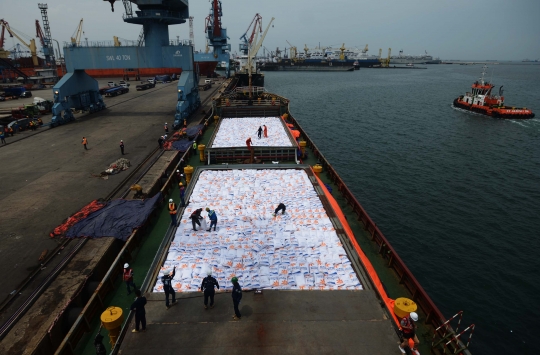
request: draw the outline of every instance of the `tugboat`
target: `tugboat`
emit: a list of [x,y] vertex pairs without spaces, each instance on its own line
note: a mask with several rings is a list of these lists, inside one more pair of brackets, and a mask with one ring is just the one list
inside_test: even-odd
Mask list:
[[484,65],[481,78],[472,84],[472,92],[468,92],[464,95],[462,95],[455,99],[453,103],[454,107],[463,109],[492,117],[510,119],[525,119],[534,118],[535,116],[531,109],[506,106],[504,104],[503,90],[501,85],[498,95],[493,95],[492,92],[495,86],[488,82],[484,81],[484,77],[486,73],[487,66]]

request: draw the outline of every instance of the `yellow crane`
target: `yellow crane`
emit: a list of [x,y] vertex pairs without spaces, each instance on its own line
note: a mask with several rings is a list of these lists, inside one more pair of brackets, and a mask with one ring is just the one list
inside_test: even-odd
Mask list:
[[362,51],[362,53],[367,53],[369,49],[368,50],[368,45],[367,43],[365,47]]
[[83,20],[82,17],[77,28],[73,34],[71,38],[72,47],[73,46],[80,46],[81,37],[84,32],[83,29]]
[[0,20],[0,24],[7,30],[11,37],[16,37],[22,44],[28,48],[29,48],[31,54],[32,60],[34,66],[38,66],[39,64],[38,58],[37,55],[37,49],[35,41],[35,39],[30,39],[30,43],[29,44],[27,43],[11,29],[9,25],[6,21],[2,20]]
[[113,36],[114,46],[117,47],[121,46],[121,42],[120,42],[118,37],[117,36]]
[[297,47],[292,45],[291,43],[286,40],[286,41],[290,46],[290,56],[293,61],[297,61]]
[[345,45],[344,47],[344,42],[340,48],[339,47],[340,51],[340,60],[345,60],[345,56],[344,53],[346,49]]
[[[388,57],[385,59],[379,58],[380,63],[381,61],[381,66],[384,67],[389,67],[390,63],[391,55],[391,48],[389,48],[388,51]],[[382,49],[380,50],[380,54],[381,56]]]

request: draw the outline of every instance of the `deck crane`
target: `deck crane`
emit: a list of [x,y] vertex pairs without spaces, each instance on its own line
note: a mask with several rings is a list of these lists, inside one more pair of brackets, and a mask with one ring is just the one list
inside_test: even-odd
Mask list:
[[71,38],[72,47],[73,46],[80,46],[80,42],[82,34],[84,33],[83,28],[83,20],[82,17],[77,28],[73,34]]
[[2,25],[1,25],[4,20],[2,19],[0,19],[0,25],[2,28],[0,34],[0,58],[8,58],[8,57],[10,53],[9,51],[4,50],[5,34],[5,27]]
[[286,40],[286,41],[290,46],[290,56],[293,61],[297,61],[297,47],[292,45],[289,41]]
[[346,48],[344,44],[344,42],[340,48],[339,47],[340,51],[340,60],[345,60],[345,56],[344,51],[345,53]]
[[[385,59],[379,58],[380,63],[381,61],[381,66],[384,67],[389,67],[390,63],[391,55],[391,48],[389,48],[388,51],[388,57]],[[382,51],[381,49],[380,53]]]
[[267,27],[261,37],[255,45],[249,47],[248,61],[249,85],[249,96],[251,100],[253,98],[252,83],[252,73],[254,68],[255,62],[254,64],[254,59],[263,42],[266,35],[270,27],[270,26],[275,18],[273,17],[272,17]]
[[30,43],[29,44],[24,41],[20,36],[16,34],[6,21],[2,20],[0,20],[0,24],[2,25],[3,29],[7,30],[10,35],[10,37],[16,37],[22,44],[28,48],[29,48],[31,54],[32,60],[34,66],[38,66],[39,64],[38,58],[37,55],[37,48],[34,39],[30,39]]
[[[252,44],[257,34],[257,29],[261,34],[262,30],[262,18],[260,14],[256,13],[246,31],[240,38],[241,42],[239,46],[240,51],[245,55],[248,55],[249,48]],[[246,36],[252,27],[251,35],[249,39]]]
[[366,54],[367,53],[369,49],[368,50],[368,45],[367,43],[365,47],[361,52],[364,54]]

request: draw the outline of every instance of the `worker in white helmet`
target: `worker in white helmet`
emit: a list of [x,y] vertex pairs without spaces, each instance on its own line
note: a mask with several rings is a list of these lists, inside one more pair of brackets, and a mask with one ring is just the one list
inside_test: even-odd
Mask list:
[[419,343],[418,338],[416,334],[416,330],[417,326],[416,326],[415,322],[417,322],[419,318],[417,312],[411,312],[410,314],[404,317],[400,320],[401,329],[403,337],[403,342],[399,345],[399,349],[402,353],[406,353],[405,347],[409,345],[409,339],[413,339],[414,344],[411,350],[414,355],[419,354],[417,347]]
[[176,213],[177,215],[177,209],[176,204],[175,204],[173,199],[169,199],[169,203],[168,207],[169,209],[169,213],[171,217],[171,225],[176,226],[177,224],[177,218]]
[[130,286],[133,287],[133,291],[135,291],[136,287],[134,283],[133,275],[133,271],[129,264],[125,262],[124,266],[123,275],[123,280],[125,281],[127,288],[127,295],[130,295],[132,292]]
[[164,126],[165,133],[169,133],[169,129],[167,123],[165,123]]

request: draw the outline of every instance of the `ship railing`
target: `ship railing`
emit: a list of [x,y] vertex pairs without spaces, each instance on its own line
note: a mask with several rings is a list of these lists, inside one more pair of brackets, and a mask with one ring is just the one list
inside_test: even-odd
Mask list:
[[425,323],[436,329],[447,321],[441,312],[399,256],[377,225],[371,218],[335,170],[313,142],[309,136],[291,115],[289,118],[297,128],[306,142],[307,146],[311,148],[319,162],[323,167],[330,179],[336,186],[349,205],[362,223],[364,230],[370,235],[370,239],[378,246],[378,252],[382,258],[387,261],[386,266],[393,269],[399,279],[399,283],[403,285],[410,293],[412,298],[423,312],[426,316]]

